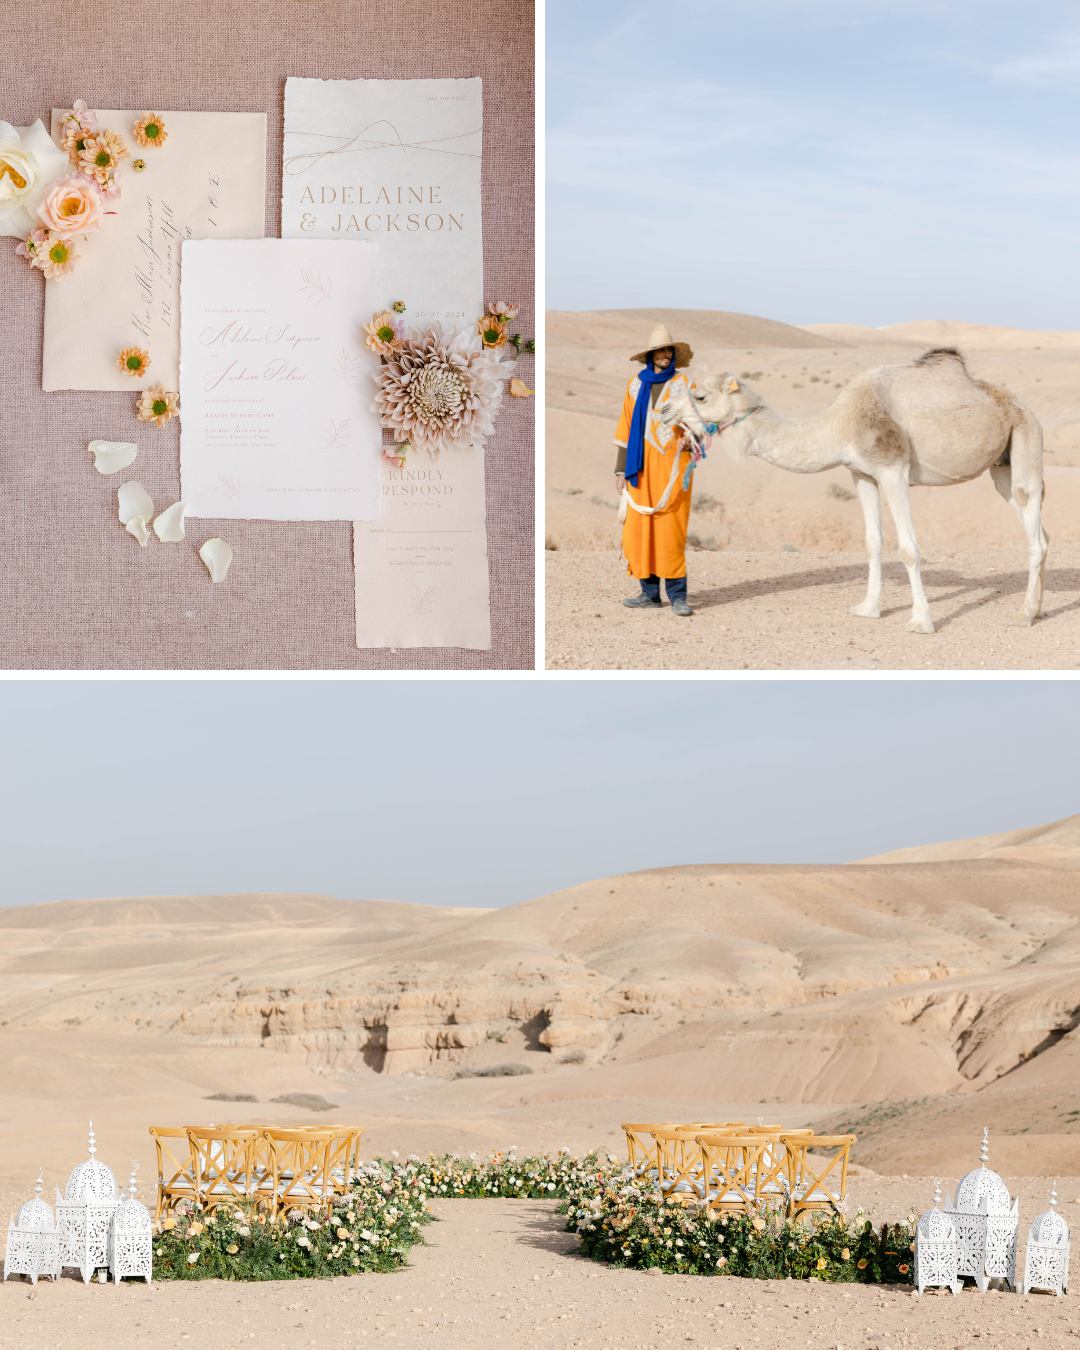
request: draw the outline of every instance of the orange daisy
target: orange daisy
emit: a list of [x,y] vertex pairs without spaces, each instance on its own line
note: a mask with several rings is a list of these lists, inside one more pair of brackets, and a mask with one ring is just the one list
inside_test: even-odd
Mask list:
[[478,331],[486,348],[497,348],[506,345],[508,339],[507,334],[507,326],[505,320],[495,315],[488,315],[480,319],[478,325]]
[[123,350],[117,360],[118,366],[133,378],[141,378],[146,372],[147,367],[151,364],[151,358],[148,351],[133,346]]
[[145,116],[134,126],[134,135],[139,144],[143,146],[160,146],[164,144],[168,134],[165,129],[162,118],[157,113],[152,113]]
[[164,386],[160,385],[144,391],[135,407],[140,420],[153,422],[159,426],[164,426],[174,415],[178,415],[178,394],[164,390]]

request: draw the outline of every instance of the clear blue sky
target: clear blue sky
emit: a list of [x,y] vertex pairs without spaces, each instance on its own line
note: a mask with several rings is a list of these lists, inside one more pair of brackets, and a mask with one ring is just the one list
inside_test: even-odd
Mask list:
[[547,0],[547,306],[558,310],[660,306],[736,310],[796,323],[849,322],[876,326],[915,319],[941,318],[1033,328],[1080,330],[1077,302],[1080,247],[1080,6],[1073,0],[686,0],[676,5],[638,0]]
[[594,877],[659,865],[709,861],[844,861],[895,847],[1043,823],[1079,810],[1080,697],[1075,684],[1052,682],[664,682],[0,682],[0,732],[5,751],[0,790],[0,903],[140,894],[287,891],[499,907]]

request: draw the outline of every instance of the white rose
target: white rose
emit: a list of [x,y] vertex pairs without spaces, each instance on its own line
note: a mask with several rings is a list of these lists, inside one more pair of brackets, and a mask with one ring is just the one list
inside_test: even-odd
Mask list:
[[0,236],[24,237],[41,224],[36,218],[37,208],[48,185],[64,173],[69,166],[68,153],[57,148],[40,120],[27,128],[18,128],[0,120]]

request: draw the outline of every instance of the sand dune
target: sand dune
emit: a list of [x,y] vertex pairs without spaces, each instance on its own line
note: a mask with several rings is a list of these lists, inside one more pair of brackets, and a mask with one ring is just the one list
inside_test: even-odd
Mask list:
[[816,324],[803,326],[806,331],[818,336],[857,345],[870,345],[876,343],[909,342],[919,347],[945,345],[961,347],[970,350],[1003,349],[1014,351],[1041,351],[1070,350],[1080,348],[1080,332],[1065,332],[1030,330],[943,320],[926,320],[895,324],[874,328],[845,324]]
[[[282,1091],[323,1091],[343,1109],[406,1131],[417,1146],[436,1147],[439,1131],[473,1147],[506,1142],[506,1130],[548,1144],[597,1130],[607,1139],[627,1114],[708,1109],[707,1102],[768,1104],[811,1120],[863,1111],[875,1169],[886,1171],[902,1155],[909,1172],[937,1136],[875,1124],[874,1104],[929,1098],[953,1104],[941,1136],[957,1140],[981,1121],[1041,1138],[1048,1172],[1056,1139],[1067,1152],[1078,1138],[1075,1093],[1080,1076],[1080,817],[1050,825],[830,866],[701,865],[656,869],[587,883],[498,911],[467,911],[313,896],[155,897],[48,904],[0,910],[0,1134],[19,1157],[90,1112],[107,1120],[208,1116],[207,1096],[224,1090],[254,1093],[263,1105],[221,1107],[233,1119],[296,1117],[296,1108],[264,1105]],[[524,1063],[532,1077],[457,1080],[457,1072],[504,1062]]]
[[656,324],[665,323],[678,341],[688,341],[693,349],[704,348],[757,346],[805,348],[823,348],[838,345],[833,338],[819,336],[811,330],[755,316],[731,312],[700,310],[677,310],[658,308],[577,312],[549,311],[546,315],[546,340],[548,347],[638,349]]

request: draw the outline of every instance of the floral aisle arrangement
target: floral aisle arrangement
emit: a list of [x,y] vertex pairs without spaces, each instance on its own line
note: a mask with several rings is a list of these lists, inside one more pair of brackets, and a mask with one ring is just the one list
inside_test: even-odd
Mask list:
[[390,1271],[404,1266],[409,1248],[423,1241],[421,1229],[430,1220],[425,1183],[414,1169],[374,1164],[365,1167],[347,1195],[337,1197],[332,1206],[315,1210],[289,1210],[273,1220],[250,1205],[223,1206],[207,1214],[197,1206],[182,1201],[173,1217],[157,1221],[154,1244],[154,1279],[182,1279],[279,1280]]
[[[393,433],[396,445],[383,454],[396,467],[403,467],[408,448],[425,452],[435,459],[445,449],[482,448],[494,428],[494,420],[501,408],[505,380],[511,380],[511,395],[525,397],[533,392],[513,376],[511,367],[523,351],[536,352],[533,339],[523,343],[521,334],[508,334],[508,322],[517,315],[518,305],[493,301],[472,330],[459,331],[436,322],[427,328],[406,328],[399,316],[406,310],[399,300],[390,311],[374,314],[364,329],[367,345],[382,358],[374,378],[378,390],[371,410],[379,413],[382,426]],[[504,361],[502,348],[514,348],[513,362]]]
[[586,1188],[601,1186],[616,1168],[615,1160],[605,1153],[594,1151],[579,1159],[563,1149],[554,1154],[518,1158],[516,1148],[512,1147],[505,1153],[493,1152],[487,1160],[474,1153],[464,1156],[456,1154],[430,1155],[425,1162],[412,1154],[406,1164],[420,1179],[433,1198],[548,1198],[563,1199]]
[[567,1231],[579,1234],[582,1255],[616,1266],[703,1275],[732,1275],[768,1279],[814,1279],[825,1282],[912,1283],[913,1217],[877,1230],[860,1209],[853,1223],[838,1215],[817,1212],[807,1221],[794,1222],[782,1211],[765,1211],[759,1215],[725,1214],[680,1204],[634,1184],[634,1174],[626,1168],[616,1176],[589,1182],[569,1194],[560,1211],[568,1214]]

